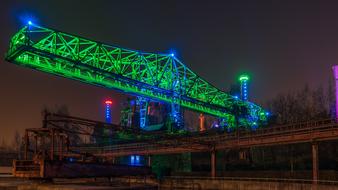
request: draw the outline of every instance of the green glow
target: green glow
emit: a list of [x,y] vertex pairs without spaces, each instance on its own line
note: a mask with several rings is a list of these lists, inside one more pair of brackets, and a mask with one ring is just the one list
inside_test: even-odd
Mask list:
[[247,75],[241,75],[239,78],[240,81],[245,81],[249,80],[249,76]]
[[137,51],[115,47],[65,33],[33,25],[29,27],[24,27],[12,37],[6,59],[11,62],[45,72],[64,77],[81,81],[90,84],[123,91],[129,93],[171,103],[175,103],[187,108],[206,113],[226,119],[230,127],[235,127],[235,117],[233,111],[234,106],[246,107],[248,110],[247,117],[240,119],[241,125],[250,126],[254,120],[266,121],[265,111],[260,107],[252,103],[236,100],[228,94],[216,88],[201,78],[179,60],[167,54],[142,53]]

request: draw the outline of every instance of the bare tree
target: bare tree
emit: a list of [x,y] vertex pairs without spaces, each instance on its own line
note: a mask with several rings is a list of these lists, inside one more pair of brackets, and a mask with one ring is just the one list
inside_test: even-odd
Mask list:
[[16,151],[18,151],[20,148],[22,138],[19,132],[16,130],[15,133],[14,138],[12,144],[13,149]]
[[8,150],[8,146],[4,138],[1,139],[0,149],[4,150]]
[[14,137],[12,144],[12,147],[15,152],[16,150],[19,159],[20,159],[22,143],[22,137],[18,131],[16,129]]
[[275,114],[276,118],[276,123],[283,124],[308,120],[315,119],[325,118],[329,117],[330,109],[332,104],[331,99],[331,94],[324,93],[324,88],[321,86],[314,90],[310,89],[306,84],[304,88],[299,91],[295,92],[290,92],[286,94],[280,94],[272,100],[268,102],[268,106],[271,111]]

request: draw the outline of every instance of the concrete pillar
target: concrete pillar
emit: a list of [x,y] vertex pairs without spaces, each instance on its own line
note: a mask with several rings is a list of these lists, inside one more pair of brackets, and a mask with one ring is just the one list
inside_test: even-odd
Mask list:
[[216,152],[217,151],[213,150],[211,152],[211,176],[212,178],[216,177]]
[[313,177],[313,184],[317,184],[319,178],[318,177],[319,169],[318,164],[319,166],[318,157],[318,143],[312,143],[312,161],[313,167],[312,171]]

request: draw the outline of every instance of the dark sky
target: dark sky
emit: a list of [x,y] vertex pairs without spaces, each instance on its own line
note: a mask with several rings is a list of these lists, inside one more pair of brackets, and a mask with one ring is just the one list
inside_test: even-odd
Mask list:
[[[8,47],[9,38],[30,18],[37,24],[116,45],[144,51],[169,53],[173,50],[179,58],[195,72],[219,88],[227,90],[241,72],[248,72],[252,77],[250,99],[256,102],[264,102],[280,93],[301,88],[306,84],[315,87],[321,84],[326,85],[331,73],[331,66],[338,63],[338,1],[285,1],[238,1],[186,1],[182,0],[158,1],[125,0],[113,1],[86,1],[64,0],[8,1],[0,0],[0,138],[11,140],[15,130],[23,132],[24,128],[41,126],[40,112],[43,106],[67,105],[71,114],[92,119],[103,120],[103,100],[111,96],[116,102],[116,107],[113,111],[117,112],[122,95],[115,92],[17,66],[4,61],[4,55]],[[114,122],[118,122],[118,117],[114,117]]]

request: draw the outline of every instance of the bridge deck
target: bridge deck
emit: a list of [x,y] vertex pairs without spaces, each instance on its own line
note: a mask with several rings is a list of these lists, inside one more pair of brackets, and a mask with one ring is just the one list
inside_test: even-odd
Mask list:
[[200,152],[233,148],[239,148],[257,146],[267,146],[281,144],[289,144],[305,142],[310,142],[330,140],[338,138],[338,124],[333,120],[323,120],[319,121],[307,122],[289,125],[277,126],[269,128],[262,128],[255,131],[237,131],[230,133],[224,133],[220,134],[216,132],[212,132],[196,133],[193,135],[164,139],[155,141],[151,140],[143,142],[133,142],[108,146],[97,146],[75,147],[70,147],[73,151],[90,153],[96,156],[120,156],[136,154],[143,155],[162,154],[166,154],[188,152]]
[[[106,146],[100,146],[96,144],[92,144],[80,145],[69,147],[69,141],[67,132],[69,132],[68,127],[74,123],[83,125],[82,131],[87,127],[92,128],[98,126],[95,122],[87,120],[84,124],[79,118],[73,118],[67,116],[69,120],[46,120],[44,128],[26,129],[25,138],[25,159],[28,159],[28,152],[33,152],[29,148],[30,137],[34,137],[35,150],[33,155],[38,158],[41,156],[45,159],[48,154],[50,156],[49,160],[56,160],[54,159],[64,160],[64,157],[81,157],[84,162],[83,158],[104,157],[109,160],[119,156],[136,155],[144,155],[167,154],[189,152],[210,152],[211,156],[211,176],[216,177],[216,151],[224,149],[239,148],[257,146],[269,146],[281,144],[289,144],[307,142],[312,142],[313,180],[317,184],[318,176],[318,141],[324,141],[338,139],[338,123],[334,120],[329,119],[279,126],[275,126],[267,128],[260,128],[255,131],[251,131],[244,129],[231,132],[230,133],[222,131],[211,130],[204,132],[195,132],[183,135],[151,134],[153,138],[149,138],[136,140],[122,141],[112,145]],[[57,125],[57,122],[67,122],[67,131]],[[103,128],[114,129],[118,131],[123,129],[113,126],[107,125]],[[47,150],[45,149],[39,150],[38,142],[40,142],[40,147],[49,148],[50,153],[42,152]],[[139,135],[142,133],[135,131],[128,131]],[[41,144],[41,142],[46,142],[46,137],[49,144]],[[84,132],[80,134],[88,135],[90,133]]]

